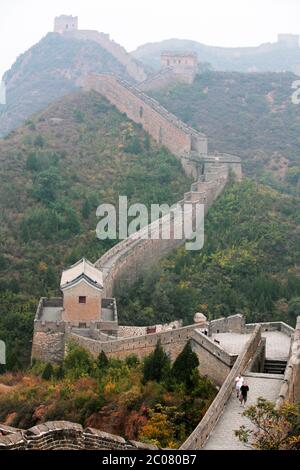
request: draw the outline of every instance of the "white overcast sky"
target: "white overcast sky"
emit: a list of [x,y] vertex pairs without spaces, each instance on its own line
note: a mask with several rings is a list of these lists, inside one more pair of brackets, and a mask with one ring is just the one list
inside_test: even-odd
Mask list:
[[129,51],[146,42],[153,42],[174,37],[192,39],[206,44],[224,46],[241,46],[258,45],[264,42],[275,42],[278,32],[300,34],[300,0],[0,0],[0,77],[12,64],[18,55],[40,40],[47,32],[52,31],[54,16],[62,14],[72,14],[79,17],[79,28],[96,30],[109,33],[114,40],[120,43]]

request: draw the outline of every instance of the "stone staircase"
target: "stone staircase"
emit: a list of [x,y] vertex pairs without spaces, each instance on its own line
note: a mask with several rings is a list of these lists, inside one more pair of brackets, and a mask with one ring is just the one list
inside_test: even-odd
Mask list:
[[287,361],[281,360],[270,359],[266,359],[265,361],[264,368],[264,373],[267,374],[279,374],[283,375],[285,371],[287,363]]

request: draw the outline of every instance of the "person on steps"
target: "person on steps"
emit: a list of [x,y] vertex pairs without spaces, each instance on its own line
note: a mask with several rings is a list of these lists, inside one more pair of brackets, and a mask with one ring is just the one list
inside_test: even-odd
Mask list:
[[240,390],[240,401],[241,405],[245,405],[247,401],[247,397],[249,390],[249,388],[246,382],[245,382],[241,385]]
[[235,382],[235,388],[237,396],[238,399],[240,395],[240,389],[243,384],[244,380],[242,376],[240,374],[236,377]]

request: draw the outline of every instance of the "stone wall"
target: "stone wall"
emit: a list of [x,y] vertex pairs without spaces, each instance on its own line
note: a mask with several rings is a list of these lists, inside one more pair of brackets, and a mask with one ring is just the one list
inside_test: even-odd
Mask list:
[[161,324],[153,325],[152,327],[146,326],[129,326],[125,325],[125,326],[120,325],[118,330],[118,334],[119,338],[122,337],[127,337],[142,336],[146,335],[149,328],[154,328],[157,333],[164,331],[166,331],[176,329],[182,327],[182,321],[176,321],[178,320],[165,324]]
[[136,88],[131,86],[123,80],[117,78],[113,75],[109,74],[103,74],[86,77],[83,84],[86,90],[94,90],[106,97],[120,112],[124,113],[135,122],[142,125],[143,127],[159,144],[164,145],[176,156],[181,160],[183,168],[188,175],[197,178],[192,163],[181,157],[189,157],[191,151],[195,150],[201,154],[207,154],[207,140],[206,136],[194,130],[181,121],[174,115],[170,113],[155,100],[149,97]]
[[195,325],[192,325],[174,330],[158,333],[154,333],[144,336],[140,336],[129,338],[124,338],[109,342],[101,342],[93,340],[89,338],[82,337],[71,332],[68,339],[74,340],[76,343],[90,351],[93,356],[97,357],[101,351],[104,351],[108,357],[116,357],[122,359],[129,355],[134,354],[141,358],[153,352],[157,343],[158,339],[160,339],[162,345],[173,361],[182,350],[186,344],[191,338]]
[[5,435],[0,436],[0,450],[106,450],[141,450],[139,449],[153,450],[158,449],[158,447],[134,441],[129,441],[119,436],[114,435],[92,428],[83,429],[81,425],[65,421],[54,421],[44,423],[33,427],[25,431],[9,432]]
[[232,393],[235,377],[239,374],[244,372],[256,351],[261,341],[261,328],[258,324],[255,328],[244,349],[239,356],[216,397],[203,418],[193,432],[180,448],[182,450],[190,450],[201,449],[217,423],[226,405],[228,400]]
[[[294,334],[294,328],[293,328],[285,323],[280,321],[276,321],[278,322],[263,322],[259,324],[262,328],[262,332],[269,331],[280,331],[290,337]],[[245,325],[245,330],[244,328],[245,333],[249,333],[252,332],[255,328],[257,324],[255,323],[250,323]]]
[[173,362],[190,339],[192,348],[197,355],[199,360],[199,370],[200,374],[208,376],[215,384],[221,386],[235,362],[237,356],[229,354],[206,336],[199,331],[199,328],[206,326],[206,323],[199,324],[157,333],[153,333],[143,336],[134,336],[130,338],[124,338],[109,342],[100,342],[71,333],[69,337],[78,344],[91,352],[96,357],[103,350],[108,357],[115,357],[123,359],[127,356],[133,354],[137,355],[140,359],[154,351],[157,341],[160,340],[164,349],[168,354]]
[[[132,236],[120,242],[103,255],[94,265],[103,272],[104,280],[104,291],[103,295],[109,297],[116,295],[115,288],[117,286],[124,289],[131,285],[148,269],[179,246],[185,242],[184,238],[176,239],[171,236],[169,240],[158,239],[140,239],[138,234],[133,234]],[[228,168],[223,168],[214,173],[209,175],[209,181],[201,181],[197,182],[197,187],[193,184],[193,191],[185,194],[184,200],[179,202],[178,205],[200,203],[204,204],[204,210],[206,214],[214,201],[224,189],[227,181],[228,173]],[[168,223],[168,216],[160,220],[162,227],[165,219]],[[144,229],[149,230],[150,225]],[[176,225],[176,217],[173,224]],[[194,212],[191,217],[196,214]]]
[[[83,278],[79,283],[63,289],[63,303],[62,320],[70,323],[75,326],[79,326],[79,324],[84,322],[89,325],[93,321],[99,322],[102,318],[101,314],[102,308],[102,291],[86,282]],[[80,304],[79,299],[80,295],[81,296],[85,297],[85,302]]]
[[194,330],[192,334],[191,345],[193,350],[197,355],[199,362],[199,367],[198,367],[200,374],[208,376],[216,385],[221,386],[224,382],[235,362],[237,358],[237,355],[232,355],[228,353],[198,330]]
[[228,332],[237,333],[243,333],[245,326],[245,321],[243,316],[239,314],[231,316],[217,319],[209,322],[208,333],[210,337],[212,334]]
[[289,358],[288,361],[284,376],[284,380],[282,385],[280,391],[279,397],[276,403],[276,407],[280,407],[284,401],[288,401],[293,403],[300,402],[300,315],[297,319],[297,323],[292,338]]
[[32,350],[32,359],[35,358],[45,362],[61,363],[64,357],[65,343],[65,332],[54,332],[53,330],[48,332],[38,331],[34,331],[33,337]]

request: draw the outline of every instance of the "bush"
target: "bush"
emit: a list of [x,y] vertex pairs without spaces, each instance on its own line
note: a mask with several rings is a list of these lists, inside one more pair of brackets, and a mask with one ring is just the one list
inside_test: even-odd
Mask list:
[[300,315],[300,297],[295,297],[291,299],[288,304],[288,313],[290,317],[294,320]]
[[68,352],[66,357],[64,361],[64,368],[66,375],[68,375],[72,378],[78,378],[90,375],[92,368],[93,361],[91,356],[87,350],[78,346],[74,343],[70,342],[68,346]]
[[37,171],[40,169],[40,165],[37,157],[35,153],[30,153],[27,158],[26,163],[26,169],[30,171]]
[[106,369],[108,366],[109,365],[109,361],[104,351],[101,351],[99,355],[98,354],[97,363],[97,367],[101,370]]
[[42,136],[42,135],[39,134],[35,139],[34,142],[35,147],[40,147],[40,148],[44,147],[45,144],[44,139]]
[[129,368],[133,368],[139,365],[139,361],[138,357],[134,354],[131,354],[125,358],[125,361]]
[[42,374],[42,379],[46,380],[50,380],[53,376],[54,375],[54,371],[53,367],[51,363],[47,363]]

